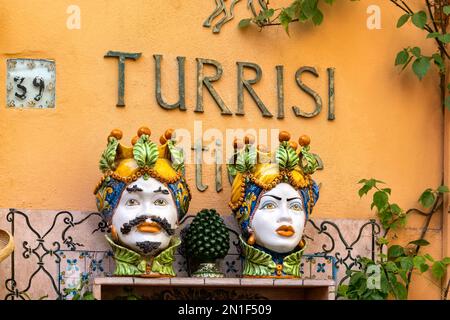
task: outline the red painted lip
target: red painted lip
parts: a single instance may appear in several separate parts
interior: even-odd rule
[[[292,226],[283,225],[276,229],[276,232],[281,236],[286,237],[290,237],[294,235],[295,233],[295,231]]]

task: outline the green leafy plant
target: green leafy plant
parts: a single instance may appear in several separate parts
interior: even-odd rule
[[[412,61],[412,70],[421,81],[431,68],[432,63],[436,66],[440,76],[441,105],[450,109],[450,98],[446,96],[446,91],[450,89],[450,85],[446,84],[447,72],[445,66],[446,59],[450,58],[447,48],[447,44],[450,43],[450,35],[447,31],[450,15],[450,6],[448,0],[424,0],[424,5],[427,11],[421,10],[414,10],[403,0],[391,0],[389,1],[405,13],[397,20],[397,28],[401,28],[409,22],[414,26],[426,32],[426,39],[432,39],[437,45],[435,52],[427,55],[423,54],[421,48],[416,46],[405,48],[398,53],[395,59],[395,66],[401,66],[402,72]]]
[[[257,11],[252,5],[251,9],[253,17],[242,19],[239,23],[239,28],[245,28],[253,24],[257,25],[261,29],[268,26],[283,26],[287,34],[289,34],[289,25],[294,22],[299,22],[303,23],[310,22],[316,25],[322,24],[324,17],[321,7],[324,3],[327,5],[332,5],[336,0],[294,0],[289,6],[280,8],[271,8],[268,0],[266,0],[261,3],[261,10]],[[354,2],[359,0],[350,0]]]
[[[371,209],[375,208],[380,222],[384,229],[384,235],[377,240],[380,249],[380,253],[375,261],[368,258],[361,258],[359,262],[361,266],[360,270],[348,270],[349,283],[338,287],[338,296],[350,299],[356,299],[375,300],[391,298],[398,299],[407,299],[411,278],[413,273],[423,274],[430,270],[433,277],[439,281],[445,276],[446,268],[450,263],[450,258],[446,257],[441,260],[437,260],[428,254],[420,255],[419,249],[430,244],[425,238],[425,233],[428,228],[430,220],[434,213],[438,211],[442,205],[443,194],[450,191],[445,185],[434,190],[429,188],[423,192],[418,201],[425,208],[430,209],[428,213],[415,208],[405,211],[396,204],[390,202],[391,189],[382,186],[384,182],[374,179],[362,179],[359,183],[363,185],[358,192],[360,198],[373,190]],[[391,243],[391,233],[398,230],[406,225],[408,215],[413,212],[419,213],[427,217],[426,225],[419,239],[408,242],[405,246]],[[377,285],[370,285],[375,281]]]

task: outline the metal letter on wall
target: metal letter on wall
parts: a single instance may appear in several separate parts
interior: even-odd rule
[[[7,59],[7,78],[6,82],[7,92],[7,106],[13,108],[55,108],[56,75],[55,62],[51,60],[35,59]]]
[[[105,58],[109,57],[113,57],[118,58],[118,68],[119,72],[118,81],[118,98],[117,107],[121,107],[125,106],[125,102],[124,98],[125,94],[125,63],[126,59],[136,60],[140,58],[142,54],[140,53],[130,53],[110,51],[105,55]]]
[[[284,72],[284,68],[282,65],[278,65],[277,67],[276,65],[277,77],[277,92],[278,108],[278,112],[277,119],[284,119],[284,76],[283,78]]]
[[[222,115],[232,115],[232,113],[221,98],[213,87],[211,83],[220,79],[223,73],[223,69],[219,62],[214,60],[208,59],[197,58],[197,103],[194,112],[204,112],[203,103],[203,86],[205,86],[219,107]],[[216,74],[212,76],[204,76],[204,65],[207,64],[213,66],[216,70]]]
[[[259,82],[262,76],[262,71],[260,67],[256,64],[247,62],[237,62],[238,70],[238,106],[237,110],[236,115],[244,115],[244,87],[248,92],[257,105],[261,112],[264,117],[271,117],[273,116],[266,107],[254,90],[252,84]],[[257,76],[253,79],[248,80],[244,79],[244,68],[249,68],[254,70]]]
[[[178,65],[178,69],[179,85],[178,83],[179,98],[178,102],[173,104],[169,104],[165,102],[162,96],[161,81],[161,65],[162,55],[153,55],[155,62],[155,66],[156,72],[155,76],[156,94],[156,98],[159,105],[163,108],[167,110],[172,110],[178,108],[184,111],[186,110],[185,91],[185,57],[177,57]]]
[[[305,66],[298,69],[295,76],[297,84],[301,89],[312,97],[315,101],[315,110],[309,113],[307,112],[301,111],[298,107],[294,106],[292,108],[296,116],[299,116],[309,118],[313,117],[317,115],[321,112],[322,106],[322,100],[320,96],[313,90],[307,86],[302,82],[301,77],[302,73],[307,72],[312,74],[318,78],[319,75],[314,67]]]
[[[328,92],[329,105],[328,112],[328,120],[335,120],[335,86],[334,84],[335,68],[327,68],[328,76],[328,83],[329,87]]]

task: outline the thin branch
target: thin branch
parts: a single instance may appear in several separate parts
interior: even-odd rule
[[[430,0],[426,0],[426,3],[430,17],[433,23],[434,29],[435,32],[439,32],[439,30],[436,23],[434,16],[432,12],[431,5],[429,1]]]

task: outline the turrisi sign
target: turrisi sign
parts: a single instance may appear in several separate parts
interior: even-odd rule
[[[285,91],[284,87],[285,75],[284,65],[276,65],[273,71],[276,75],[276,81],[273,91],[277,98],[277,108],[267,106],[259,96],[253,86],[259,82],[263,76],[263,70],[257,63],[236,61],[237,84],[236,89],[236,108],[232,108],[226,104],[213,83],[227,76],[220,62],[212,59],[196,58],[196,102],[193,112],[204,113],[204,96],[206,92],[211,95],[221,115],[226,116],[236,115],[245,116],[244,91],[248,93],[263,117],[283,119],[288,115],[285,109]],[[328,66],[326,74],[319,74],[315,67],[308,66],[300,66],[295,73],[294,79],[299,89],[305,93],[313,100],[314,106],[313,110],[309,112],[304,111],[300,106],[290,106],[294,117],[313,118],[322,112],[325,98],[327,105],[327,119],[330,121],[335,119],[335,82],[334,78],[335,72],[334,68]],[[164,109],[186,111],[186,89],[185,70],[186,58],[181,56],[177,57],[178,71],[178,101],[171,103],[164,100],[161,85],[163,55],[153,55],[155,67],[155,97],[159,106]],[[113,51],[109,51],[104,57],[111,58],[116,58],[118,62],[118,94],[117,107],[125,107],[125,70],[127,62],[140,59],[142,54]],[[322,97],[302,80],[302,75],[308,73],[325,81],[328,89],[328,94],[326,98]],[[244,71],[252,70],[255,76],[251,78],[244,77]],[[205,68],[212,68],[214,72],[207,74]]]

